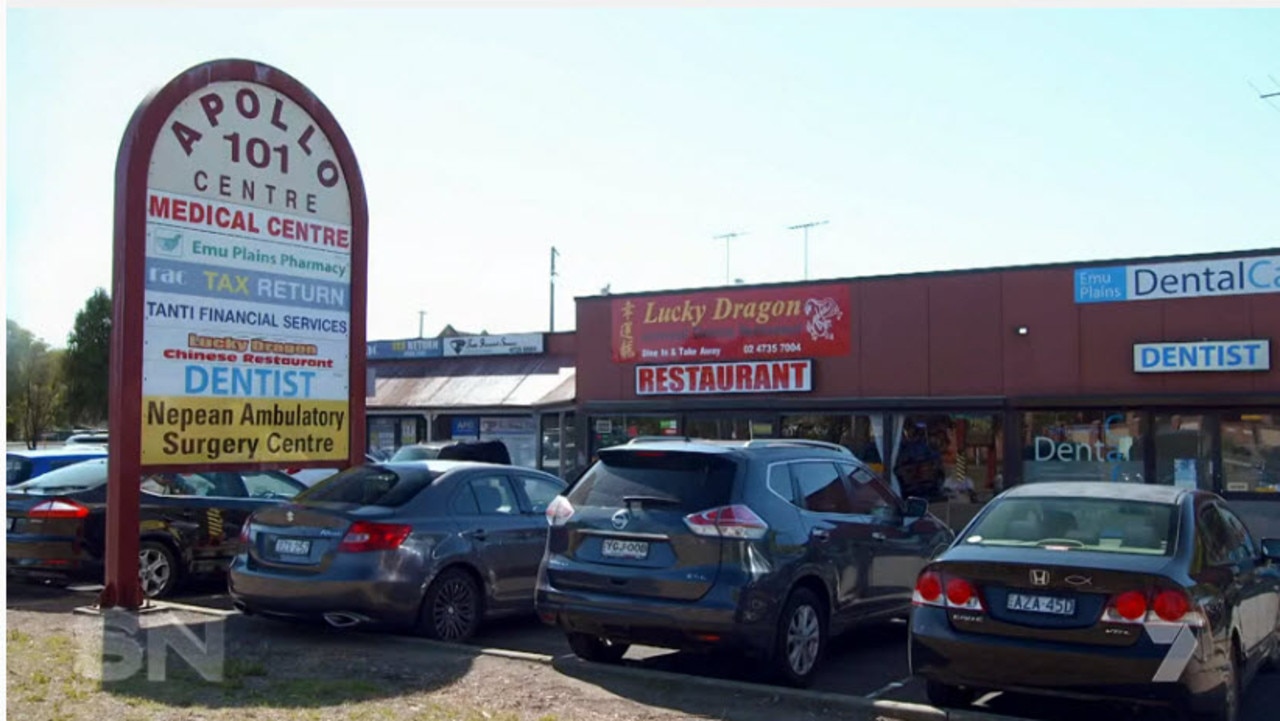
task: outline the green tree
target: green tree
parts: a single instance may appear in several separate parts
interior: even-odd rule
[[[104,289],[98,288],[77,314],[73,330],[69,335],[65,361],[63,368],[66,391],[66,409],[71,422],[98,425],[107,419],[109,398],[109,369],[112,317],[112,306],[110,298]]]
[[[6,379],[7,423],[25,439],[29,448],[35,448],[43,434],[54,426],[61,416],[62,393],[61,372],[63,351],[50,351],[47,344],[11,320],[7,320],[7,368]]]

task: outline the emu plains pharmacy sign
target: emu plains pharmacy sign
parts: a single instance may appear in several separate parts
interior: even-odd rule
[[[364,378],[367,213],[362,181],[354,153],[335,118],[304,85],[276,68],[248,60],[219,60],[189,69],[142,102],[126,130],[117,162],[112,348],[111,449],[112,493],[109,508],[129,508],[135,549],[138,477],[141,472],[348,465],[363,458],[364,414]]]
[[[1280,292],[1280,255],[1132,266],[1098,267],[1080,268],[1075,271],[1075,299],[1077,303],[1093,303],[1238,295]]]

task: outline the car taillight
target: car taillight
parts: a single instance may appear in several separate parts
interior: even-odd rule
[[[983,611],[984,607],[974,585],[966,579],[932,570],[926,570],[918,577],[912,598],[913,605],[943,607],[955,609]]]
[[[243,545],[247,545],[250,543],[251,535],[250,527],[251,525],[247,519],[242,525],[239,536],[239,542]]]
[[[719,507],[688,515],[684,519],[687,527],[696,535],[740,539],[759,539],[765,536],[769,528],[766,522],[745,505],[731,505]]]
[[[913,602],[917,605],[924,605],[943,606],[942,595],[943,586],[940,574],[932,571],[925,571],[918,578],[913,595]]]
[[[564,526],[574,514],[575,510],[568,500],[563,496],[557,496],[547,507],[545,514],[548,524],[553,527]]]
[[[1153,611],[1160,619],[1170,622],[1181,621],[1190,610],[1190,601],[1184,592],[1171,590],[1166,590],[1158,593],[1153,600],[1152,607]]]
[[[350,527],[340,543],[339,552],[367,552],[397,549],[411,533],[412,527],[408,525],[398,524],[377,523],[365,521],[356,521]]]
[[[1122,619],[1129,621],[1139,621],[1147,614],[1147,599],[1145,593],[1138,591],[1129,591],[1117,595],[1112,602],[1112,610]]]
[[[39,504],[31,508],[27,514],[28,518],[35,519],[79,519],[87,517],[90,513],[89,508],[75,501],[68,499],[53,499]]]

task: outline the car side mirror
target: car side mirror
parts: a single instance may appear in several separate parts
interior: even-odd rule
[[[1274,538],[1263,538],[1260,543],[1262,555],[1264,559],[1274,562],[1280,562],[1280,539]]]
[[[928,513],[929,503],[926,498],[918,497],[912,497],[906,498],[904,516],[909,519],[913,519],[922,517]]]

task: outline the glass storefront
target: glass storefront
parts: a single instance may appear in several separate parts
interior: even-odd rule
[[[1272,493],[1280,492],[1280,412],[1267,413],[1225,413],[1220,422],[1223,490],[1230,493],[1243,492],[1255,492]]]
[[[896,445],[892,452],[893,464],[893,480],[903,496],[916,496],[934,500],[953,500],[974,503],[984,502],[1003,489],[1001,417],[995,413],[965,413],[895,414],[892,418]]]
[[[883,414],[859,415],[840,414],[836,415],[795,415],[783,416],[781,422],[781,438],[802,438],[820,440],[845,446],[858,458],[868,465],[878,474],[884,474]]]
[[[1145,425],[1145,414],[1131,410],[1090,409],[1074,411],[1033,411],[1023,413],[1022,482],[1067,481],[1096,481],[1145,482],[1143,456]]]

